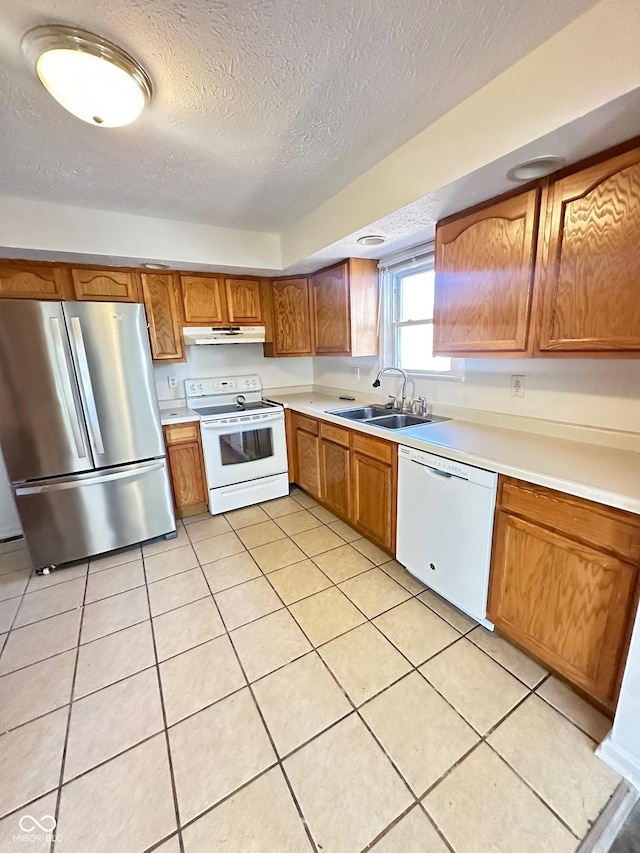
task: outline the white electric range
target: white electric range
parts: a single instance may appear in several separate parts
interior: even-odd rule
[[[289,490],[284,411],[279,405],[262,401],[262,385],[257,375],[201,378],[185,380],[186,404],[199,414],[203,449],[209,494],[209,510],[213,515],[287,495]]]

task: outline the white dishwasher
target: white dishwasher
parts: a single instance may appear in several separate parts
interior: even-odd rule
[[[485,626],[494,628],[486,618],[489,570],[498,474],[415,449],[399,446],[397,530],[397,559],[413,575],[452,604]]]

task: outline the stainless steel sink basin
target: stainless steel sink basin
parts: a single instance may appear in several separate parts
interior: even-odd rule
[[[429,422],[429,418],[405,414],[391,414],[386,416],[369,419],[367,422],[374,426],[382,427],[388,429],[400,429],[412,426],[417,426]]]
[[[365,406],[349,409],[335,410],[328,413],[347,419],[354,420],[387,429],[395,430],[449,420],[450,419],[432,415],[423,416],[401,413],[393,413],[387,408],[380,406]]]
[[[348,409],[336,410],[329,413],[353,420],[367,420],[389,414],[389,410],[382,406],[367,406]]]

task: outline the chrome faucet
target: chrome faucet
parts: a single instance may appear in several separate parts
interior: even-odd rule
[[[380,387],[380,378],[384,373],[392,371],[400,373],[403,377],[401,404],[401,411],[405,411],[407,403],[406,402],[406,389],[408,377],[406,373],[403,369],[396,367],[385,367],[378,372],[376,379],[373,383],[373,387],[376,388]]]

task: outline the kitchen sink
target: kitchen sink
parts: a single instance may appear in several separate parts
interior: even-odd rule
[[[449,420],[451,419],[432,415],[423,416],[401,413],[393,413],[387,408],[380,406],[366,406],[351,409],[335,410],[328,413],[344,418],[357,421],[386,429],[395,430]]]
[[[390,410],[385,408],[384,406],[366,406],[357,408],[336,410],[329,413],[353,420],[366,420],[382,416],[388,414]]]
[[[372,425],[388,429],[400,429],[412,426],[415,426],[430,422],[430,418],[404,414],[391,414],[386,416],[369,419],[367,422]]]

